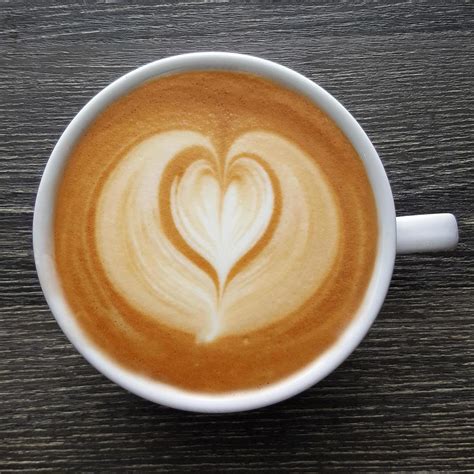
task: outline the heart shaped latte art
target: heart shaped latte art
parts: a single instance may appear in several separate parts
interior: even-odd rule
[[[210,263],[217,275],[219,290],[221,294],[229,274],[236,263],[256,245],[269,225],[274,209],[274,195],[271,180],[264,168],[251,158],[241,157],[230,163],[223,171],[224,175],[223,179],[219,179],[218,172],[208,161],[202,160],[195,161],[186,170],[180,179],[175,179],[171,191],[171,210],[176,227],[188,245]]]
[[[100,197],[96,217],[96,241],[100,259],[112,284],[135,308],[167,325],[196,335],[198,341],[209,342],[226,335],[248,333],[288,315],[313,294],[326,277],[335,257],[338,243],[339,225],[334,197],[318,167],[299,147],[283,137],[264,131],[249,132],[236,139],[223,157],[218,154],[210,138],[196,132],[175,130],[158,134],[147,139],[130,151],[108,177]]]

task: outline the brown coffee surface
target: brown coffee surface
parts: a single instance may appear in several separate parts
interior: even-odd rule
[[[55,262],[67,302],[86,337],[107,356],[132,372],[191,391],[215,393],[255,388],[273,383],[306,366],[332,345],[352,319],[362,301],[372,273],[377,249],[377,217],[374,198],[363,164],[347,138],[327,115],[303,96],[258,76],[233,72],[207,71],[170,75],[147,82],[106,108],[81,137],[69,158],[58,193],[55,215]]]

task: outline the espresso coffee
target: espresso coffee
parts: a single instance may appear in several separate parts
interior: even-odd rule
[[[103,353],[128,370],[186,390],[212,393],[257,388],[277,381],[303,368],[330,347],[350,322],[361,303],[372,274],[377,247],[377,214],[371,187],[362,162],[347,138],[330,118],[304,96],[265,79],[250,74],[216,71],[169,74],[143,84],[106,108],[79,139],[67,163],[58,194],[55,216],[55,261],[65,297],[83,334]]]

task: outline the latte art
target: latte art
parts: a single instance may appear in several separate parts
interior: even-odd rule
[[[377,217],[371,187],[359,156],[334,122],[306,98],[260,77],[236,72],[206,71],[168,75],[141,85],[106,108],[80,137],[67,163],[61,183],[55,211],[54,246],[56,267],[66,300],[81,331],[96,348],[124,369],[185,390],[210,393],[252,389],[273,383],[304,368],[335,342],[357,312],[369,283],[377,249]]]
[[[101,193],[96,218],[96,240],[101,261],[111,281],[134,307],[164,324],[194,334],[201,342],[209,342],[225,335],[248,333],[274,322],[295,310],[314,293],[325,277],[335,257],[338,240],[337,210],[330,190],[315,162],[290,141],[274,133],[259,131],[247,132],[235,140],[224,157],[220,157],[210,138],[192,131],[168,131],[150,137],[131,150],[110,175]],[[274,293],[286,292],[285,299],[275,304]]]

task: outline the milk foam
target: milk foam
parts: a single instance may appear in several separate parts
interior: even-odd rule
[[[212,342],[225,335],[243,334],[269,325],[295,311],[314,293],[326,277],[337,254],[340,230],[337,204],[324,175],[314,160],[293,142],[273,132],[256,130],[241,134],[222,157],[208,136],[193,131],[173,130],[155,134],[133,148],[108,176],[98,202],[95,239],[101,262],[111,282],[133,307],[167,326],[193,334],[202,342]],[[184,152],[197,150],[195,159],[188,159],[169,174]]]
[[[370,183],[357,152],[336,124],[307,98],[276,83],[254,75],[228,71],[195,71],[168,75],[145,82],[104,109],[79,139],[68,158],[57,196],[54,223],[54,259],[66,300],[82,333],[99,351],[130,372],[194,393],[225,393],[267,386],[301,370],[331,347],[354,317],[363,300],[372,275],[378,247],[377,211]]]

